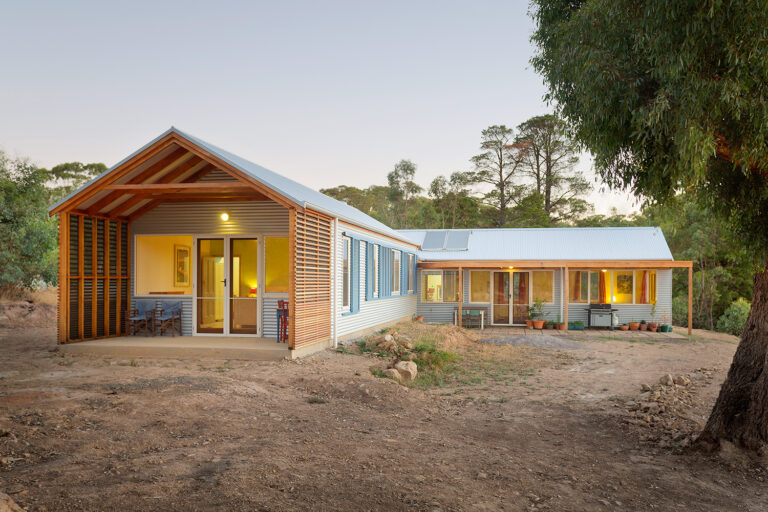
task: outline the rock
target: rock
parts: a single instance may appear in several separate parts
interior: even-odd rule
[[[383,371],[383,372],[385,376],[394,380],[398,382],[402,382],[402,377],[400,372],[397,369],[393,368],[388,368]]]
[[[418,371],[416,363],[409,361],[401,361],[396,364],[394,368],[399,372],[401,376],[404,381],[410,381],[416,378]]]
[[[403,342],[405,343],[401,343],[401,346],[408,350],[412,350],[414,346],[413,345],[411,342]]]
[[[661,385],[671,386],[674,384],[674,380],[671,374],[667,374],[662,377],[661,377],[659,381]]]
[[[641,409],[646,412],[650,414],[656,414],[659,412],[660,408],[659,404],[655,402],[645,402],[641,404]]]
[[[387,334],[384,336],[384,340],[388,342],[393,341],[395,340],[391,334]]]
[[[379,346],[380,349],[389,352],[393,352],[397,347],[396,342],[392,341],[386,341],[380,345]]]
[[[22,508],[15,503],[11,497],[4,493],[0,491],[0,512],[22,512]]]
[[[677,375],[679,376],[675,376],[673,380],[675,385],[676,384],[682,386],[688,386],[691,382],[691,380],[687,377],[683,375]]]
[[[484,480],[482,479],[487,479],[488,477],[487,473],[483,472],[479,472],[477,475],[477,479]]]
[[[650,385],[649,385],[645,383],[641,384],[641,389],[643,392],[647,392],[651,391],[651,389]]]

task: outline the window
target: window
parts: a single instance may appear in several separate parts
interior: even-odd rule
[[[373,266],[371,275],[373,286],[373,297],[379,297],[379,255],[380,247],[377,243],[372,246],[373,254],[373,259],[372,257]]]
[[[470,298],[469,302],[474,303],[490,303],[490,271],[474,271],[470,271]]]
[[[192,256],[193,236],[173,236],[137,235],[134,240],[135,250],[135,295],[165,294],[172,293],[177,294],[192,295]]]
[[[635,287],[635,304],[656,304],[656,270],[639,270],[635,272],[635,283],[637,283]]]
[[[392,282],[391,289],[393,294],[400,294],[401,274],[401,251],[397,250],[392,250]]]
[[[459,296],[459,292],[458,271],[443,271],[443,282],[444,286],[443,295],[443,302],[458,302]]]
[[[586,303],[589,296],[589,272],[578,270],[576,271],[569,271],[569,302],[574,303]]]
[[[598,303],[603,304],[610,303],[610,274],[606,271],[590,271],[590,292],[589,294],[591,303]]]
[[[415,274],[415,254],[409,254],[407,259],[408,263],[407,276],[407,291],[410,295],[414,292]]]
[[[634,272],[630,270],[626,271],[620,270],[618,271],[613,271],[613,293],[612,302],[618,304],[633,304],[634,286]]]
[[[265,240],[265,293],[289,293],[289,266],[288,257],[289,243],[287,237],[267,237]]]
[[[459,287],[457,271],[441,271],[422,271],[422,302],[440,303],[441,302],[458,302],[458,295]]]
[[[535,301],[539,299],[544,303],[554,303],[554,271],[531,271],[532,291],[532,300]]]
[[[351,287],[351,239],[348,237],[343,237],[342,272],[342,281],[343,283],[342,288],[342,305],[344,311],[350,311]]]

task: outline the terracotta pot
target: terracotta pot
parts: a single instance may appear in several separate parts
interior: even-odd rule
[[[556,324],[556,329],[559,330],[566,330],[566,324],[564,323],[559,323],[561,324]]]
[[[533,320],[526,320],[526,328],[531,329],[533,328]]]
[[[648,329],[652,332],[657,332],[657,327],[655,326],[651,326],[649,325]]]
[[[533,320],[533,328],[536,329],[541,329],[544,327],[545,321],[543,320]]]
[[[627,325],[621,325],[619,326],[620,330],[625,331],[629,330],[629,326]]]
[[[546,326],[547,329],[553,329],[555,328],[554,324],[547,323]]]
[[[648,327],[647,324],[640,323],[639,328],[642,331],[646,331]]]
[[[629,330],[636,331],[639,329],[639,325],[641,325],[637,322],[629,322]]]
[[[659,327],[659,323],[655,322],[648,322],[648,325],[649,329],[653,328],[654,330],[658,328]]]
[[[418,316],[413,319],[417,322],[423,322],[423,316]]]

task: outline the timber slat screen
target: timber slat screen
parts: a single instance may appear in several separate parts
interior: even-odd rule
[[[289,340],[290,348],[294,349],[315,343],[327,341],[331,338],[331,268],[332,236],[332,221],[330,217],[311,211],[299,212],[291,210],[292,245],[291,252],[293,256],[291,298],[290,304],[294,310],[290,313]]]
[[[129,306],[128,290],[129,280],[129,232],[127,223],[101,217],[61,213],[59,220],[60,278],[59,301],[58,342],[65,343],[125,335],[125,320]]]

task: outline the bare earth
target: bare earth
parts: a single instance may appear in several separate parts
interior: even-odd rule
[[[384,362],[374,356],[328,351],[303,361],[270,363],[150,359],[120,360],[57,353],[53,328],[0,329],[0,489],[28,510],[616,510],[767,510],[766,467],[735,455],[714,457],[690,452],[685,447],[710,410],[736,346],[734,338],[698,332],[692,341],[603,339],[592,341],[568,335],[575,348],[560,349],[490,344],[459,339],[463,334],[454,328],[406,326],[402,329],[444,329],[469,361],[474,351],[483,356],[444,386],[419,391],[373,376],[369,368]],[[640,384],[655,385],[664,373],[691,375],[692,383],[676,391],[679,403],[656,416],[643,411]]]

